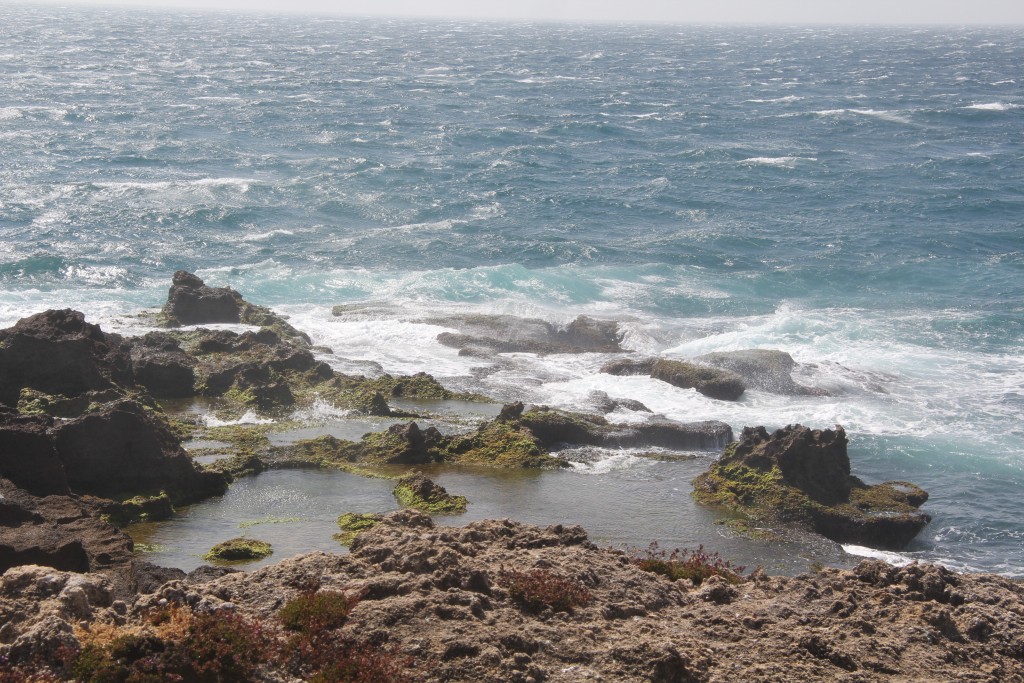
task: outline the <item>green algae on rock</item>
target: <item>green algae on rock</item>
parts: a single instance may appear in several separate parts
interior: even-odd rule
[[[435,483],[420,472],[400,478],[393,491],[395,496],[403,506],[415,508],[430,514],[458,514],[466,511],[468,500],[463,496],[454,496],[448,493],[445,488]]]
[[[382,515],[375,513],[361,513],[349,512],[341,515],[337,521],[338,525],[341,530],[338,534],[335,534],[333,538],[343,545],[349,546],[358,533],[374,527],[383,519]]]
[[[262,559],[272,554],[271,544],[262,541],[241,537],[218,543],[202,558],[208,561],[222,562],[249,561]]]
[[[695,499],[702,504],[725,507],[758,521],[775,521],[805,528],[841,543],[852,543],[889,549],[903,549],[931,519],[916,509],[927,500],[927,493],[915,485],[905,482],[891,482],[870,486],[851,475],[845,431],[840,426],[833,430],[813,430],[792,424],[769,435],[763,427],[744,429],[740,440],[728,446],[719,460],[693,482]]]

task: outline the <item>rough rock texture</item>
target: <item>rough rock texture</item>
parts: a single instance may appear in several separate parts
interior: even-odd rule
[[[17,406],[22,388],[30,388],[49,394],[71,397],[90,391],[134,386],[127,343],[117,335],[103,333],[99,326],[86,323],[82,313],[68,309],[46,311],[18,321],[13,327],[0,331],[0,402],[9,406]]]
[[[0,479],[0,570],[22,564],[42,564],[69,571],[97,571],[130,562],[133,558],[131,539],[124,533],[100,519],[98,501],[65,495],[33,496],[19,489],[7,479]]]
[[[167,491],[176,502],[188,502],[223,493],[227,483],[222,475],[204,471],[195,464],[163,421],[135,401],[123,400],[103,405],[96,411],[59,425],[52,430],[54,448],[64,470],[68,485],[73,492],[110,497]]]
[[[792,357],[785,351],[761,349],[751,349],[734,351],[709,353],[695,358],[696,362],[733,372],[740,376],[747,387],[778,394],[793,395],[827,395],[826,391],[797,384],[793,379],[791,374],[796,365]]]
[[[916,509],[927,500],[927,493],[915,485],[905,482],[890,482],[869,486],[851,474],[845,432],[840,426],[833,430],[812,430],[796,424],[769,434],[763,427],[745,428],[739,441],[730,445],[708,471],[694,480],[695,496],[702,503],[732,508],[756,519],[801,525],[838,542],[897,549],[904,547],[931,519]]]
[[[614,360],[604,364],[600,369],[601,373],[609,374],[617,376],[629,376],[650,375],[654,365],[658,360],[654,358],[650,358],[638,360],[622,358]]]
[[[24,566],[8,572],[0,583],[0,623],[0,652],[17,661],[34,653],[54,652],[54,642],[76,645],[72,623],[141,623],[148,608],[170,602],[201,612],[237,612],[272,624],[284,602],[311,588],[363,595],[342,631],[380,646],[393,648],[404,659],[411,681],[463,681],[476,683],[614,681],[624,683],[665,682],[950,681],[1024,682],[1024,585],[997,576],[956,574],[936,566],[912,564],[901,569],[867,560],[852,571],[831,569],[795,577],[768,577],[758,571],[737,586],[713,576],[697,587],[685,580],[674,583],[641,570],[621,553],[594,547],[580,527],[535,527],[505,520],[475,522],[461,528],[436,527],[426,515],[401,510],[355,538],[350,555],[316,553],[298,556],[246,574],[229,574],[204,583],[177,580],[131,604],[118,604],[96,578]],[[502,578],[504,572],[535,570],[585,586],[592,599],[568,612],[528,611],[513,599]],[[263,680],[283,680],[269,671]]]
[[[136,384],[145,388],[155,398],[177,398],[193,396],[195,392],[195,360],[182,351],[177,340],[165,333],[150,333],[134,341],[131,350],[132,369]]]
[[[740,376],[732,372],[686,362],[663,359],[658,359],[651,368],[651,377],[661,380],[680,388],[694,388],[700,393],[709,397],[722,400],[738,400],[745,390],[745,386]]]
[[[485,356],[494,354],[519,352],[543,354],[600,352],[605,353],[621,352],[622,335],[615,321],[599,320],[580,315],[564,328],[541,320],[517,318],[513,316],[475,315],[466,315],[427,320],[431,323],[459,329],[458,333],[445,332],[438,335],[437,340],[444,345],[459,348],[461,354]]]

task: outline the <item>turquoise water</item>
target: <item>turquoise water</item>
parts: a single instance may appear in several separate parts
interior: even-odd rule
[[[724,419],[732,425],[847,427],[855,472],[868,479],[909,478],[933,492],[926,509],[936,518],[909,554],[961,567],[1024,575],[1024,462],[1022,333],[1024,308],[1024,30],[1017,28],[648,27],[394,21],[191,12],[2,6],[0,12],[0,325],[47,307],[77,307],[108,330],[141,332],[130,313],[162,303],[172,271],[182,267],[292,316],[292,322],[335,351],[324,358],[340,369],[374,361],[390,372],[428,371],[461,388],[568,407],[582,407],[593,389],[636,399],[674,419]],[[753,391],[729,405],[643,379],[600,376],[601,355],[471,359],[435,342],[464,313],[500,313],[566,323],[581,313],[620,321],[631,350],[676,358],[743,348],[782,348],[801,363],[801,381],[832,390],[830,398],[784,397]],[[612,459],[589,474],[608,483],[642,465],[628,458]],[[674,523],[715,530],[682,504]],[[330,315],[335,304],[363,305],[342,318]],[[656,524],[650,535],[681,537]]]

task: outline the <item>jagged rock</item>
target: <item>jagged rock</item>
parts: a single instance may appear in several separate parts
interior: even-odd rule
[[[231,288],[210,288],[199,277],[185,271],[178,271],[173,274],[172,283],[163,312],[169,321],[181,325],[191,325],[207,323],[240,323],[240,312],[242,305],[242,296]]]
[[[13,327],[0,331],[0,403],[16,407],[22,389],[27,387],[47,394],[74,397],[92,390],[102,390],[133,386],[130,357],[124,340],[119,336],[102,332],[99,326],[87,323],[82,313],[68,309],[46,311],[18,321]]]
[[[790,395],[827,395],[826,391],[797,384],[792,378],[791,374],[796,364],[790,354],[780,350],[750,349],[736,351],[707,353],[694,359],[696,362],[733,372],[740,376],[748,387],[772,393]]]
[[[164,422],[138,403],[126,399],[104,405],[96,411],[56,426],[52,431],[54,447],[63,466],[68,485],[73,492],[110,497],[166,490],[176,502],[193,501],[222,493],[227,487],[223,475],[203,471],[196,466]]]
[[[702,503],[725,506],[757,519],[776,520],[804,527],[839,542],[895,549],[903,548],[931,519],[916,509],[927,500],[927,493],[915,485],[905,482],[891,482],[870,486],[851,475],[845,431],[840,426],[833,430],[812,430],[795,424],[769,434],[763,427],[745,428],[739,441],[728,446],[720,459],[694,481],[696,499]]]
[[[650,373],[652,378],[661,380],[680,388],[694,388],[700,393],[709,397],[722,400],[738,400],[746,389],[740,376],[732,372],[681,361],[659,359],[653,365]]]

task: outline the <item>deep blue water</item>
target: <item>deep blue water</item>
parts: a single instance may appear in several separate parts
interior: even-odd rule
[[[866,478],[915,480],[931,490],[934,521],[910,555],[1024,576],[1024,432],[1020,425],[1024,396],[1024,29],[596,26],[398,21],[0,5],[0,32],[0,324],[47,307],[74,306],[110,329],[133,332],[132,311],[161,304],[172,272],[183,267],[283,311],[340,357],[375,360],[392,372],[426,370],[482,390],[573,407],[593,388],[635,397],[673,418],[723,418],[734,426],[843,423],[850,433],[854,469]],[[442,327],[422,320],[462,311],[506,313],[566,322],[581,313],[623,321],[630,349],[675,357],[741,348],[781,348],[803,363],[810,381],[837,391],[833,399],[788,398],[750,392],[740,404],[724,404],[642,380],[623,382],[596,373],[602,358],[518,357],[489,375],[433,340]],[[332,304],[369,302],[374,313],[343,320],[329,315]]]

